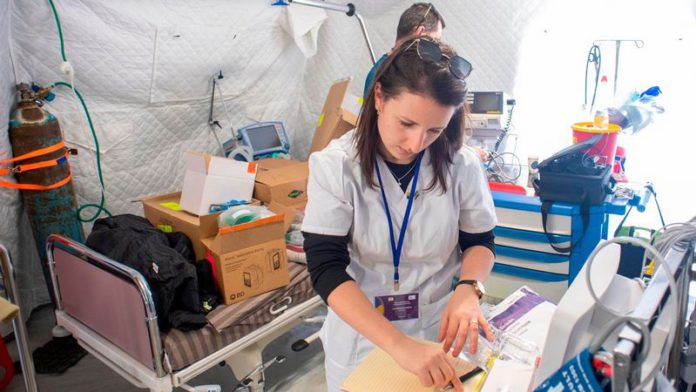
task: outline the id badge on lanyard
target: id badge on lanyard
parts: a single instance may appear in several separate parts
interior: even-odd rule
[[[391,321],[415,319],[419,319],[419,293],[415,292],[416,293],[400,294],[395,294],[380,296],[374,296],[375,308],[386,318]]]
[[[400,288],[399,277],[399,265],[404,242],[404,239],[415,195],[421,162],[424,153],[422,151],[416,159],[414,175],[411,188],[408,197],[408,202],[402,225],[401,226],[398,242],[394,237],[394,232],[391,215],[378,164],[375,161],[375,167],[380,188],[388,225],[390,237],[390,242],[393,259],[394,272],[393,279],[393,286],[394,294],[375,297],[375,307],[390,321],[400,320],[417,319],[419,316],[419,297],[418,293],[397,294]]]

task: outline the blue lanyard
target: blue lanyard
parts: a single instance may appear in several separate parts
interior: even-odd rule
[[[414,177],[412,183],[410,194],[408,196],[408,203],[401,228],[397,246],[394,236],[394,231],[390,212],[378,164],[375,160],[375,167],[384,205],[390,234],[390,241],[393,258],[394,272],[394,290],[399,292],[399,274],[398,269],[400,261],[403,245],[405,235],[416,190],[417,183],[421,161],[424,153],[421,152],[416,159]]]

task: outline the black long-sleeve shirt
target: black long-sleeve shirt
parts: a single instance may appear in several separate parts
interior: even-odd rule
[[[303,232],[305,238],[304,245],[309,273],[315,290],[326,303],[329,295],[336,287],[345,282],[352,279],[346,270],[350,262],[348,247],[349,236],[334,236]],[[462,252],[473,246],[485,246],[495,254],[494,236],[493,231],[481,233],[467,233],[459,230],[459,245]],[[406,191],[413,176],[412,164],[402,165],[386,162],[392,174],[401,184],[402,190]]]

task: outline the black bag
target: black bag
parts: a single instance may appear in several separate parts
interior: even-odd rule
[[[165,331],[171,326],[184,331],[202,328],[208,323],[201,308],[194,257],[190,240],[182,233],[164,233],[152,225],[144,218],[129,214],[124,214],[96,220],[91,233],[86,240],[87,246],[140,272],[147,281],[151,289],[157,313],[159,327]]]
[[[589,210],[591,205],[601,205],[609,194],[613,194],[613,187],[612,166],[607,164],[596,164],[590,155],[589,157],[585,152],[601,139],[602,135],[598,134],[582,142],[571,146],[555,154],[538,165],[539,178],[533,182],[534,188],[542,202],[541,214],[544,231],[549,239],[549,243],[558,252],[568,252],[581,241],[589,225]],[[551,240],[551,236],[547,231],[547,218],[553,202],[580,204],[583,227],[583,232],[576,242],[566,247],[555,245]]]

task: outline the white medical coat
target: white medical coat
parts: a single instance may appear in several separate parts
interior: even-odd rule
[[[418,292],[420,317],[416,320],[393,321],[394,325],[408,335],[434,340],[438,332],[440,316],[450,297],[453,278],[460,275],[461,255],[458,245],[458,231],[480,233],[492,230],[496,224],[493,202],[478,158],[469,148],[464,148],[455,155],[447,180],[448,190],[445,194],[440,188],[424,191],[432,182],[434,174],[427,150],[423,157],[417,185],[418,197],[414,200],[404,242],[399,269],[400,277],[400,294]],[[347,270],[370,300],[374,301],[375,296],[393,294],[393,263],[387,220],[380,190],[363,176],[355,153],[354,130],[331,142],[324,150],[311,154],[309,162],[308,200],[302,230],[311,233],[339,236],[349,235],[350,263]],[[328,389],[337,392],[340,384],[374,346],[330,309],[320,334],[324,349]],[[396,236],[400,231],[408,199],[382,159],[377,158]]]

